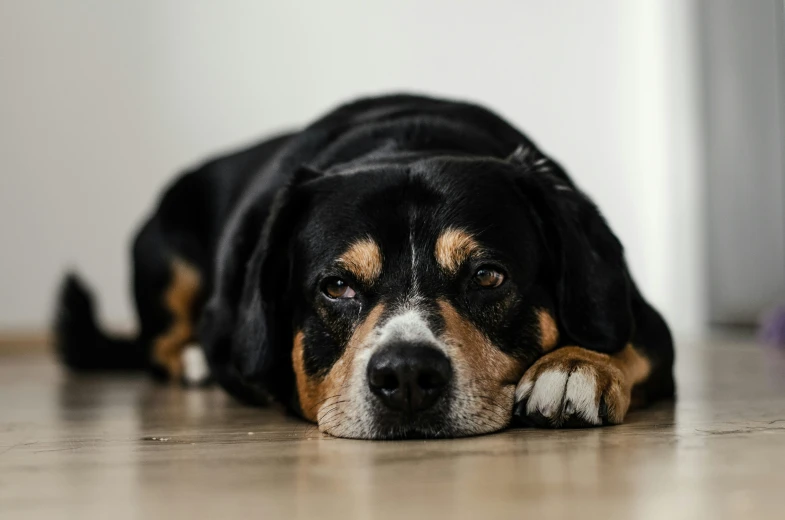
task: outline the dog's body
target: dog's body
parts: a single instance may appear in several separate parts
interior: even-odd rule
[[[333,435],[363,438],[466,435],[501,430],[516,415],[526,422],[549,427],[621,423],[632,401],[641,405],[673,395],[673,347],[666,324],[639,294],[626,268],[621,247],[595,208],[555,162],[543,155],[525,136],[492,113],[477,106],[413,96],[392,96],[361,100],[339,108],[302,131],[268,140],[250,149],[214,160],[179,178],[165,193],[154,215],[141,229],[134,244],[134,289],[141,331],[135,340],[106,337],[95,324],[90,297],[75,278],[69,278],[63,291],[56,329],[59,349],[66,364],[76,369],[149,368],[171,379],[183,378],[183,348],[197,341],[204,349],[212,377],[238,398],[256,404],[272,397]]]

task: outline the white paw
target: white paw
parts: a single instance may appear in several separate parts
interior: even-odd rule
[[[632,386],[627,384],[623,372],[612,363],[610,356],[575,347],[566,347],[545,355],[527,370],[516,389],[514,412],[518,421],[524,424],[542,427],[582,427],[621,423],[629,407]]]
[[[200,345],[196,344],[191,344],[186,346],[182,353],[183,377],[185,384],[197,386],[206,383],[210,375],[209,368],[203,351]]]

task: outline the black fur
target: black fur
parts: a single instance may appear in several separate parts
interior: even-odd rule
[[[621,349],[629,340],[632,330],[631,296],[629,274],[625,264],[622,247],[593,203],[575,187],[564,182],[555,172],[558,166],[545,163],[550,172],[529,171],[521,175],[519,182],[531,207],[536,209],[533,214],[558,279],[556,292],[558,321],[564,332],[564,337],[568,342],[593,350],[612,353]]]
[[[67,276],[62,287],[59,299],[60,303],[54,329],[56,342],[55,346],[62,361],[72,369],[81,371],[102,370],[135,370],[149,368],[147,348],[135,339],[108,336],[101,331],[94,319],[95,312],[93,302],[89,292],[74,274]]]

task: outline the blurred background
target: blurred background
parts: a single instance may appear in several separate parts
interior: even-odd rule
[[[0,0],[0,334],[42,334],[50,318],[54,292],[65,269],[76,267],[99,292],[104,322],[123,329],[135,326],[129,288],[129,251],[132,234],[154,205],[159,192],[177,172],[279,130],[302,126],[332,107],[356,96],[396,91],[410,91],[471,100],[491,107],[530,135],[547,152],[556,158],[597,202],[626,247],[632,271],[644,292],[682,337],[701,334],[710,323],[753,324],[764,310],[785,296],[785,172],[783,158],[783,8],[781,0],[764,0],[432,1],[367,2],[344,0],[298,2],[175,0]]]

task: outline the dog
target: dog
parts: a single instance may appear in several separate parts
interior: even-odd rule
[[[630,409],[674,396],[672,337],[664,320],[644,299],[629,274],[621,245],[596,207],[558,165],[521,132],[487,109],[468,103],[410,95],[365,98],[340,106],[304,129],[210,161],[178,178],[164,193],[153,215],[141,228],[133,245],[133,287],[140,328],[136,338],[108,336],[95,321],[92,295],[75,275],[68,275],[61,291],[54,331],[62,362],[74,370],[146,370],[170,380],[199,384],[210,378],[244,403],[263,404],[274,400],[332,436],[363,439],[460,437],[498,431],[512,424],[556,428],[620,424]]]

